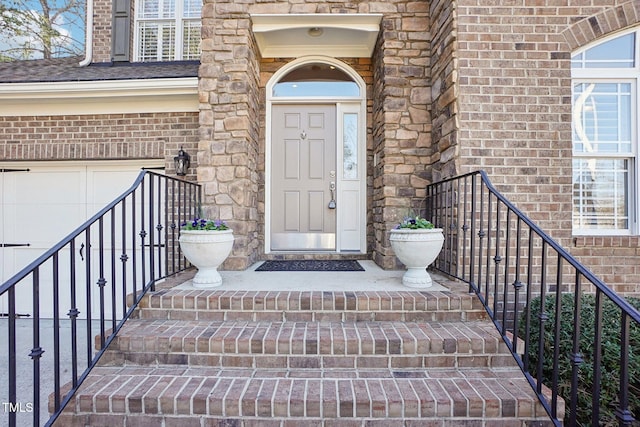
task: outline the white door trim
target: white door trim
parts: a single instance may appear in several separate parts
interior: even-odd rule
[[[358,172],[359,180],[357,192],[359,193],[357,204],[359,212],[350,213],[356,217],[351,219],[360,226],[358,233],[359,242],[350,244],[346,250],[342,230],[345,224],[345,218],[339,213],[337,218],[336,243],[336,252],[366,253],[366,220],[367,216],[366,187],[367,176],[366,159],[366,84],[356,71],[344,63],[334,58],[314,55],[299,58],[287,64],[275,73],[266,85],[265,142],[265,240],[264,250],[266,254],[271,253],[271,161],[272,105],[277,104],[335,104],[337,117],[337,146],[341,148],[343,139],[342,122],[343,114],[356,112],[358,116]],[[287,73],[307,63],[320,62],[334,66],[350,76],[360,89],[360,96],[336,97],[317,96],[304,98],[296,97],[272,97],[274,87]],[[339,206],[343,206],[342,185],[342,174],[343,154],[341,149],[337,149],[337,158],[338,172],[336,201]]]

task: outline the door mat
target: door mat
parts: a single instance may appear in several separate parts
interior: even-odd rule
[[[359,264],[357,260],[276,260],[272,261],[266,261],[254,271],[365,271],[363,267]]]

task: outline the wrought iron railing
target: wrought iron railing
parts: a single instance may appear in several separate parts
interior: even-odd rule
[[[0,346],[7,358],[6,366],[1,366],[0,399],[3,406],[0,410],[0,423],[11,427],[29,425],[50,425],[54,422],[147,291],[152,290],[158,281],[190,267],[180,252],[178,241],[179,225],[197,214],[202,192],[197,184],[161,175],[147,170],[141,172],[131,188],[6,282],[0,288],[1,334],[4,342]],[[48,418],[47,403],[53,415]]]
[[[482,170],[427,186],[426,216],[446,233],[444,247],[433,267],[446,274],[469,284],[469,290],[479,297],[541,402],[556,425],[638,425],[640,406],[640,369],[630,358],[640,356],[640,314],[628,301],[617,294],[573,257],[495,189]]]

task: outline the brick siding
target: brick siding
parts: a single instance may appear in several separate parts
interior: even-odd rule
[[[485,3],[477,0],[457,1],[457,21],[459,94],[457,98],[460,131],[458,137],[460,156],[458,173],[479,169],[486,170],[494,183],[503,193],[553,237],[557,239],[606,282],[625,292],[640,292],[638,260],[638,239],[619,237],[591,238],[572,238],[572,198],[571,82],[570,59],[572,51],[601,37],[639,22],[640,4],[630,1],[603,0],[596,3],[591,1],[563,2],[528,1],[487,7]]]
[[[93,48],[92,62],[98,63],[109,62],[111,61],[111,49],[112,13],[112,0],[94,0],[94,14],[93,39],[92,50]]]
[[[198,113],[150,113],[148,114],[126,114],[92,115],[0,117],[0,160],[83,160],[126,159],[165,159],[168,173],[173,170],[173,158],[181,147],[194,154],[192,165],[194,171],[196,166],[195,154],[197,145],[198,125]]]

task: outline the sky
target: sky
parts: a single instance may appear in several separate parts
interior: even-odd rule
[[[70,14],[66,14],[58,18],[55,27],[62,35],[69,36],[76,40],[76,50],[80,50],[79,55],[84,51],[84,22],[79,22],[78,17]],[[8,34],[0,32],[0,53],[10,48],[16,48],[21,46],[27,42],[37,43],[36,38],[28,35],[20,36],[13,34]],[[22,3],[24,8],[31,10],[33,14],[43,13],[39,0],[22,0],[17,3]],[[52,10],[56,9],[69,0],[48,0]],[[27,33],[37,34],[40,31],[35,27],[25,28]],[[36,53],[27,58],[22,59],[38,59],[42,57],[40,53]],[[9,4],[10,0],[0,0],[1,3]],[[65,56],[65,54],[60,55],[54,52],[54,56]],[[82,0],[83,9],[86,2]]]

